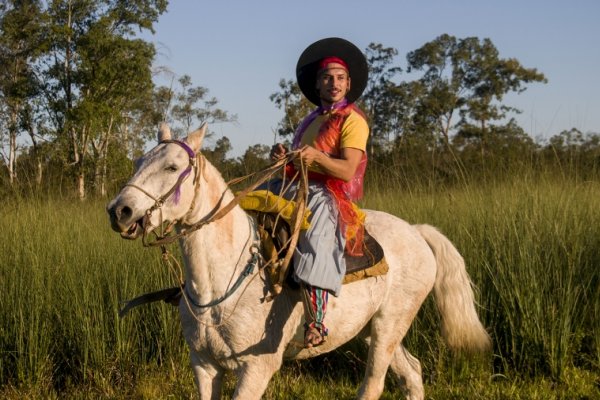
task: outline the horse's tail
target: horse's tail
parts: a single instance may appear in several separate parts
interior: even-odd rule
[[[472,351],[488,351],[491,347],[491,339],[478,317],[475,307],[474,295],[471,281],[467,273],[464,260],[450,240],[435,228],[428,225],[416,225],[415,227],[426,241],[434,253],[437,265],[437,273],[434,288],[436,303],[441,314],[442,326],[442,334],[450,348],[459,350]]]

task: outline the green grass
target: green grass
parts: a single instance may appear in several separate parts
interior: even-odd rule
[[[390,212],[414,223],[428,223],[438,227],[453,241],[466,260],[469,272],[476,286],[481,318],[494,339],[494,354],[487,360],[469,360],[453,357],[440,340],[437,314],[432,298],[425,303],[406,339],[407,348],[422,361],[428,399],[600,399],[600,252],[600,211],[597,206],[600,190],[598,182],[575,182],[559,177],[544,176],[536,179],[521,177],[511,182],[443,188],[421,185],[406,191],[388,181],[383,189],[369,188],[363,206]],[[0,398],[28,398],[115,399],[194,398],[193,379],[175,308],[161,303],[138,308],[120,321],[117,315],[121,301],[142,293],[173,285],[176,281],[161,263],[158,249],[144,249],[139,242],[122,241],[109,227],[102,201],[18,200],[3,203],[0,278],[4,289],[0,294]],[[363,374],[365,349],[355,343],[317,360],[287,363],[270,384],[265,399],[353,398]],[[398,398],[402,394],[390,379],[382,399]],[[225,396],[233,393],[234,379],[230,376],[226,381]]]
[[[26,201],[10,205],[2,210],[3,226],[11,230],[0,244],[3,261],[0,273],[5,289],[0,297],[0,319],[2,326],[0,341],[3,354],[0,360],[0,382],[18,386],[33,386],[49,390],[58,390],[76,383],[91,381],[110,386],[122,379],[131,378],[150,363],[162,363],[168,357],[179,356],[181,361],[187,358],[175,311],[168,307],[150,306],[122,320],[118,319],[119,302],[143,292],[163,287],[172,283],[156,252],[140,250],[140,244],[122,241],[110,231],[101,203],[71,203]]]

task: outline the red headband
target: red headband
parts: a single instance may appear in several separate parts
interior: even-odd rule
[[[332,56],[330,57],[326,57],[321,60],[319,64],[319,70],[322,70],[326,68],[331,63],[336,63],[342,65],[347,72],[349,70],[347,65],[345,61],[338,57]]]

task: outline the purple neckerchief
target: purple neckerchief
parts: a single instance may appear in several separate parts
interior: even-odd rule
[[[297,129],[294,136],[292,144],[292,150],[297,150],[300,146],[301,140],[305,131],[310,124],[315,120],[317,116],[330,111],[337,110],[341,109],[347,106],[349,103],[345,97],[343,100],[337,103],[327,107],[320,106],[309,114],[301,123]]]

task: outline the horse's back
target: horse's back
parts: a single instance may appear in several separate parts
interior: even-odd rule
[[[435,264],[435,259],[429,246],[417,228],[401,218],[385,212],[368,209],[364,210],[366,215],[365,226],[369,233],[380,243],[384,250],[385,256],[391,269],[396,269],[409,262],[419,261],[425,263],[429,262]],[[402,265],[391,265],[398,263]]]

